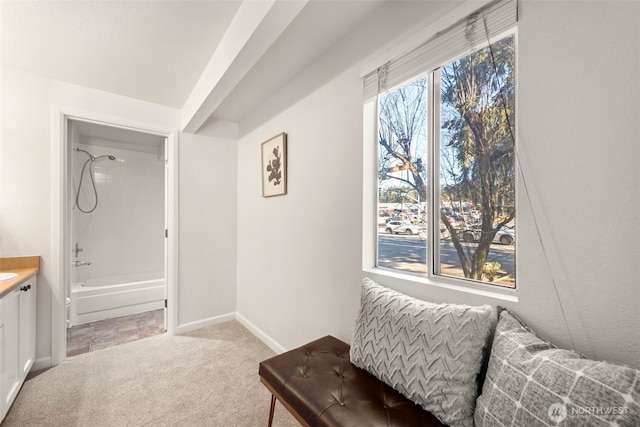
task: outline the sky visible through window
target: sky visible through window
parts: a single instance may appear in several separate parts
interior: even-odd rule
[[[379,96],[378,106],[379,152],[378,177],[378,266],[415,273],[443,275],[515,287],[515,189],[513,123],[515,99],[513,36],[508,36],[492,45],[444,66],[431,74],[441,90],[437,97],[429,93],[428,76],[422,76]],[[429,158],[427,125],[430,113],[437,132],[436,160]],[[438,234],[434,255],[427,254],[427,235]],[[428,212],[428,202],[432,190],[434,192],[438,211],[435,215]],[[439,170],[434,182],[430,182],[431,170]],[[436,108],[429,108],[429,102],[439,102]],[[435,265],[434,272],[427,272],[428,265]]]

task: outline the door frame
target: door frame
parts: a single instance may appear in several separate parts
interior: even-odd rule
[[[93,123],[158,135],[166,138],[168,148],[165,177],[166,185],[165,207],[168,236],[166,241],[165,262],[166,276],[165,291],[167,305],[165,326],[168,334],[174,334],[177,328],[178,312],[178,214],[178,153],[179,135],[177,130],[138,122],[118,117],[105,116],[92,112],[56,106],[52,106],[52,207],[51,266],[53,282],[51,286],[52,296],[51,301],[51,367],[59,364],[66,359],[66,283],[71,279],[71,255],[70,222],[71,218],[70,203],[73,198],[70,175],[70,159],[71,151],[68,144],[67,125],[68,119]]]

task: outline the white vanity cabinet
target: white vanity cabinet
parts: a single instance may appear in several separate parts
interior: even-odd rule
[[[2,299],[4,318],[3,364],[2,399],[3,407],[3,418],[18,392],[20,387],[19,374],[19,324],[20,290],[18,286],[5,295]]]
[[[36,278],[32,277],[19,284],[1,298],[0,303],[3,323],[0,329],[0,343],[2,349],[0,359],[2,368],[1,375],[2,380],[0,385],[2,400],[0,404],[0,420],[4,418],[20,389],[33,364],[35,357],[35,322]]]
[[[32,367],[35,359],[36,329],[36,278],[34,277],[25,282],[20,288],[20,309],[19,332],[19,358],[20,374],[24,380]]]
[[[3,390],[4,374],[4,305],[2,300],[0,300],[0,392],[4,391]],[[6,413],[5,408],[4,393],[0,393],[0,423]]]

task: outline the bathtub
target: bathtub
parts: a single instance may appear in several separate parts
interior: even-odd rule
[[[70,296],[70,326],[74,325],[149,311],[164,307],[165,291],[165,282],[162,272],[153,274],[142,274],[91,279],[72,284]]]

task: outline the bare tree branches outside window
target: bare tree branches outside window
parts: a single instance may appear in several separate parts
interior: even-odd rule
[[[502,254],[496,249],[497,243],[511,244],[516,240],[513,225],[515,218],[515,128],[515,56],[514,37],[511,35],[433,72],[433,76],[441,89],[439,96],[428,96],[427,77],[421,77],[379,97],[379,170],[380,202],[398,200],[403,204],[410,200],[417,202],[420,210],[425,211],[431,185],[440,203],[440,224],[429,226],[425,223],[427,218],[418,216],[414,222],[421,223],[428,230],[446,230],[446,238],[441,241],[440,259],[435,261],[441,273],[480,281],[497,279],[510,286],[515,285],[515,250],[511,248],[511,256]],[[439,131],[439,159],[427,158],[427,120],[430,110],[439,111],[439,117],[434,117],[433,122]],[[439,170],[438,182],[428,183],[428,168]],[[439,108],[428,108],[428,99],[440,100]],[[451,252],[443,256],[448,247]],[[455,262],[450,261],[455,252]],[[396,208],[394,213],[402,215]]]

